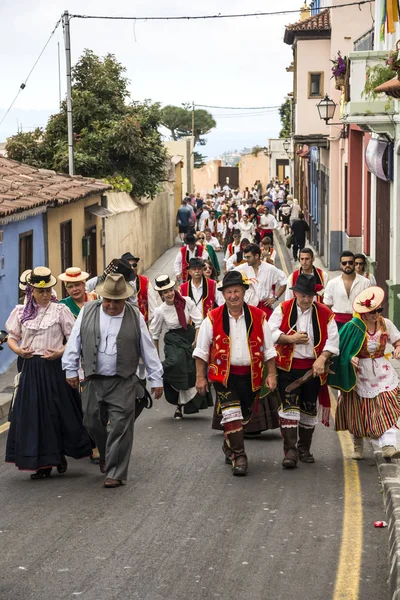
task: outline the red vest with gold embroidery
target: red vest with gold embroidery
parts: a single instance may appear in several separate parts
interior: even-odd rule
[[[223,313],[225,305],[221,306],[211,311],[208,315],[213,327],[213,340],[210,352],[208,371],[208,379],[220,383],[226,387],[230,371],[230,339],[226,334],[223,328]],[[251,320],[250,334],[246,337],[250,356],[251,380],[253,392],[261,389],[262,381],[264,354],[264,345],[263,324],[265,320],[265,314],[259,309],[251,305],[247,305],[250,312]]]
[[[206,296],[202,298],[202,313],[204,319],[213,308],[215,304],[216,296],[216,283],[214,280],[205,278],[206,284],[207,289]],[[180,291],[182,296],[187,296],[191,297],[189,291],[189,282],[184,282],[180,287]]]
[[[187,272],[188,268],[188,262],[187,258],[188,250],[188,246],[184,245],[180,250],[182,258],[182,281],[186,283],[188,276]],[[196,245],[195,252],[195,256],[202,259],[204,247],[201,245]]]
[[[324,304],[314,302],[312,305],[312,310],[315,310],[315,316],[317,320],[319,335],[319,339],[314,340],[314,352],[316,359],[322,353],[328,338],[328,324],[333,319],[334,315],[330,309]],[[292,363],[295,348],[295,344],[281,344],[277,343],[275,347],[277,353],[276,362],[277,367],[285,371],[290,371]],[[293,298],[282,303],[280,306],[282,313],[282,322],[279,329],[286,335],[294,335],[295,331],[291,331],[291,315],[293,310],[297,310],[296,299]],[[320,378],[322,383],[326,380],[326,375]],[[296,321],[297,319],[297,311],[296,313]]]
[[[315,276],[318,284],[322,285],[324,288],[324,275],[323,271],[319,268],[315,267],[313,267]],[[297,269],[299,270],[294,271],[292,277],[292,286],[295,286],[296,282],[301,271],[301,269]],[[323,296],[316,294],[317,300],[317,302],[323,303]]]
[[[148,307],[148,292],[149,278],[138,274],[138,289],[137,293],[138,303],[138,307],[144,318],[147,324],[149,316]]]

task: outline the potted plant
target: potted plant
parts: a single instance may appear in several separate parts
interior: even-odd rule
[[[335,77],[335,89],[340,90],[345,84],[345,80],[347,68],[347,57],[342,57],[341,53],[339,50],[336,57],[330,61],[334,64],[331,69],[332,73],[332,77]]]
[[[400,51],[399,53],[400,40],[399,39],[394,50],[390,50],[386,59],[380,63],[368,68],[366,74],[366,81],[362,95],[369,100],[376,100],[380,94],[385,94],[392,97],[400,98],[400,84],[399,80],[400,74]]]

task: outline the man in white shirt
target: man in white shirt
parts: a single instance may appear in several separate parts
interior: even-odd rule
[[[205,221],[209,218],[210,214],[210,213],[206,204],[204,204],[201,208],[200,212],[200,216],[198,218],[198,231],[203,231],[205,226]]]
[[[327,284],[328,280],[328,274],[321,269],[314,266],[314,261],[315,259],[313,250],[310,248],[303,248],[300,252],[299,260],[300,264],[300,268],[289,275],[285,295],[285,300],[288,300],[294,297],[294,294],[292,288],[296,283],[298,277],[301,273],[310,275],[313,274],[316,279],[318,285],[320,286],[319,293],[314,296],[314,301],[323,301],[323,291]]]
[[[260,237],[261,241],[266,235],[271,239],[271,243],[273,244],[273,234],[274,230],[279,226],[273,214],[270,213],[268,208],[264,206],[264,211],[260,218]]]
[[[249,244],[244,250],[244,257],[248,263],[239,266],[234,269],[245,274],[248,280],[256,280],[253,285],[259,300],[258,308],[264,311],[268,319],[272,315],[272,306],[280,297],[284,292],[286,288],[287,280],[283,271],[268,263],[261,261],[261,250],[257,244]],[[272,289],[275,284],[276,291],[274,295]]]
[[[190,233],[185,236],[185,244],[179,251],[176,257],[174,265],[174,273],[178,282],[183,282],[187,281],[188,272],[187,271],[190,258],[200,258],[204,260],[209,258],[207,251],[202,245],[196,244],[197,239],[195,235]]]
[[[251,417],[256,396],[263,383],[263,365],[267,370],[266,384],[272,392],[276,388],[275,353],[269,328],[263,313],[255,307],[247,305],[244,301],[245,292],[248,287],[238,271],[231,271],[224,276],[221,289],[225,300],[224,304],[210,312],[207,318],[202,323],[193,355],[196,359],[196,388],[200,394],[204,394],[208,388],[208,381],[212,382],[217,395],[217,413],[222,415],[221,425],[224,429],[224,440],[223,450],[227,463],[232,465],[233,475],[247,475],[247,457],[245,452],[243,426],[247,424]]]
[[[204,231],[206,244],[207,244],[211,245],[214,249],[215,251],[219,251],[221,250],[219,242],[217,238],[212,235],[211,230],[210,228],[205,228]]]
[[[335,319],[339,330],[344,324],[352,319],[353,311],[353,302],[360,292],[371,286],[370,280],[360,275],[355,272],[355,259],[354,254],[350,251],[342,251],[340,258],[340,267],[342,274],[337,277],[332,279],[327,283],[324,294],[324,303],[331,308],[335,316]]]
[[[275,309],[269,321],[273,340],[276,344],[277,356],[276,362],[278,369],[278,386],[281,402],[278,412],[280,420],[281,431],[284,442],[284,458],[282,464],[283,468],[295,468],[299,459],[306,463],[314,463],[314,458],[310,451],[313,433],[317,422],[318,400],[322,408],[322,421],[329,425],[329,413],[330,401],[326,383],[326,361],[332,356],[339,354],[339,336],[333,314],[323,303],[313,302],[316,284],[314,275],[300,274],[294,287],[294,298],[284,302]],[[311,369],[312,377],[291,391],[286,391],[287,387],[305,375]]]
[[[85,375],[85,383],[82,396],[85,427],[95,441],[100,453],[100,472],[107,474],[103,487],[112,488],[120,486],[127,478],[129,462],[132,448],[136,398],[143,397],[144,391],[135,374],[141,357],[145,365],[152,392],[155,398],[160,398],[163,392],[163,370],[156,350],[152,342],[142,315],[137,308],[125,301],[131,294],[131,286],[125,281],[123,275],[107,275],[104,282],[99,284],[95,290],[102,300],[86,303],[81,310],[76,321],[63,355],[62,364],[68,384],[77,389],[79,385],[78,372],[82,355]]]
[[[216,300],[217,292],[216,282],[212,279],[209,279],[204,276],[204,260],[197,258],[192,258],[189,262],[188,271],[190,276],[189,281],[182,284],[179,289],[182,296],[191,298],[202,315],[204,319],[210,310],[217,306]]]

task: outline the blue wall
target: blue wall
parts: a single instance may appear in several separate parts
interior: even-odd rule
[[[0,269],[0,329],[5,329],[5,323],[10,313],[18,302],[19,252],[19,238],[20,234],[33,230],[33,266],[40,266],[45,264],[45,255],[44,232],[43,221],[45,213],[19,221],[10,223],[6,225],[0,225],[0,228],[3,232],[3,242],[0,246],[0,257],[4,258],[4,269]],[[6,344],[0,354],[0,374],[5,372],[17,356],[11,351]]]

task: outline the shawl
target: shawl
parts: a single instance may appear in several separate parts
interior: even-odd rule
[[[27,284],[26,289],[26,302],[21,318],[21,324],[25,323],[26,321],[35,319],[38,313],[39,307],[35,300],[33,296],[33,288]],[[57,303],[59,302],[53,293],[51,293],[50,302]]]
[[[218,276],[220,273],[220,268],[218,258],[216,253],[212,245],[210,244],[206,246],[207,253],[208,251],[209,258],[213,265]]]
[[[332,368],[334,374],[329,375],[327,384],[344,392],[349,392],[356,386],[356,369],[351,363],[351,359],[359,353],[364,342],[366,334],[366,326],[360,317],[358,313],[354,313],[353,318],[340,329],[339,334],[340,341],[339,345],[340,355],[334,358]]]
[[[174,303],[178,318],[179,323],[183,329],[187,330],[188,326],[186,319],[185,310],[186,302],[180,293],[176,290],[175,291]]]

